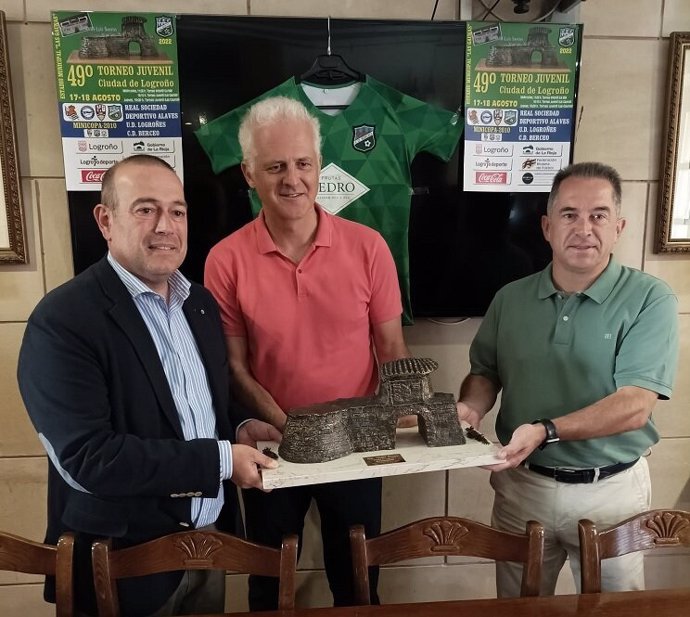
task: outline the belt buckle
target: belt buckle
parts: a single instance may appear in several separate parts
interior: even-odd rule
[[[554,477],[557,481],[561,481],[567,483],[593,483],[598,479],[599,473],[599,469],[579,469],[560,468],[556,469]]]

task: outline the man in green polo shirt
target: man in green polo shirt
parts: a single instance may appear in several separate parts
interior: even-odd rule
[[[462,383],[458,405],[458,416],[476,427],[502,392],[495,428],[503,446],[498,455],[506,461],[492,467],[491,484],[495,491],[492,525],[507,530],[523,533],[527,519],[537,519],[545,525],[545,559],[541,594],[553,594],[559,573],[567,556],[579,589],[579,550],[577,520],[588,517],[603,529],[650,507],[649,470],[644,455],[660,437],[650,415],[657,399],[670,398],[678,353],[677,299],[668,285],[652,276],[617,263],[610,255],[626,223],[621,216],[621,176],[612,168],[599,163],[577,163],[561,170],[555,177],[541,229],[553,252],[552,263],[543,271],[507,285],[497,293],[470,348],[471,371]],[[642,589],[645,584],[641,552],[603,561],[602,590]],[[499,598],[520,594],[521,565],[497,562],[497,586]]]

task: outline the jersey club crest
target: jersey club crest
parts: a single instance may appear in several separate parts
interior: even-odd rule
[[[353,127],[353,140],[352,144],[354,149],[360,152],[369,152],[375,147],[376,143],[375,126],[361,125],[359,126]]]

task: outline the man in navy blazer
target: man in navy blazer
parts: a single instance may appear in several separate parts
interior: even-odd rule
[[[96,615],[89,550],[92,540],[110,536],[116,549],[174,532],[211,525],[233,532],[238,510],[235,486],[261,488],[260,467],[274,467],[276,463],[252,447],[258,439],[281,439],[275,428],[255,419],[240,425],[237,444],[230,445],[235,429],[246,418],[230,399],[226,348],[217,306],[209,291],[186,280],[178,270],[187,250],[187,208],[181,183],[171,167],[158,158],[138,155],[117,163],[104,175],[101,202],[93,213],[108,246],[108,255],[72,280],[49,293],[34,310],[28,322],[19,357],[18,380],[25,405],[50,459],[48,485],[48,523],[45,542],[55,543],[62,532],[76,531],[75,594],[79,614]],[[222,612],[224,573],[202,573],[201,594],[186,593],[199,582],[186,580],[201,573],[173,573],[123,580],[118,588],[123,615],[171,615],[191,607],[194,612]],[[46,600],[54,600],[54,581],[46,580]]]

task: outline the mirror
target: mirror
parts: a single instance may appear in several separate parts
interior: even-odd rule
[[[670,39],[670,48],[664,147],[662,151],[662,163],[655,252],[690,252],[690,32],[673,32]]]
[[[27,262],[24,223],[18,166],[13,108],[12,103],[7,46],[7,38],[4,12],[0,11],[0,264],[22,264]]]

